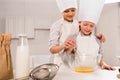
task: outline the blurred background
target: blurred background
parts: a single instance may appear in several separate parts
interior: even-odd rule
[[[15,63],[16,49],[18,38],[18,34],[25,33],[28,35],[28,39],[30,48],[30,56],[34,56],[32,57],[44,55],[49,55],[50,53],[48,49],[48,45],[49,33],[50,28],[53,23],[61,17],[61,14],[58,9],[56,4],[55,0],[0,0],[0,33],[3,33],[12,32],[11,54],[12,55],[13,67],[15,67]],[[104,7],[98,24],[97,25],[96,32],[104,34],[106,38],[106,42],[104,43],[103,44],[104,54],[103,54],[105,62],[113,66],[118,66],[119,61],[118,60],[116,57],[116,56],[120,56],[120,3],[118,2],[106,2]],[[77,19],[77,14],[76,17]]]

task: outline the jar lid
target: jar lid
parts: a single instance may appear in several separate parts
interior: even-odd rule
[[[24,36],[25,36],[26,38],[27,34],[18,34],[19,37]]]

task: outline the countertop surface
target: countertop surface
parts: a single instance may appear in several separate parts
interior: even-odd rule
[[[120,80],[120,79],[117,78],[118,73],[119,75],[119,70],[118,72],[119,67],[114,67],[117,69],[113,71],[107,70],[103,70],[99,69],[93,72],[85,73],[75,72],[67,68],[60,66],[60,67],[56,75],[53,80]],[[13,80],[15,79],[10,79]],[[31,80],[33,79],[28,79]]]
[[[119,74],[118,67],[114,67],[117,69],[113,71],[105,70],[103,70],[99,69],[93,72],[86,73],[74,72],[74,71],[63,68],[59,70],[57,74],[54,78],[53,80],[74,80],[72,79],[77,80],[120,80],[120,79],[117,78],[117,74]]]

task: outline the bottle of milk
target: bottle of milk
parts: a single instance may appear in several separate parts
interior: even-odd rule
[[[29,75],[29,47],[27,38],[26,34],[19,34],[19,39],[16,52],[16,64],[15,77],[17,79],[23,79],[28,77]]]

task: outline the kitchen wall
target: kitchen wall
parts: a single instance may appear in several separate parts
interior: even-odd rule
[[[11,49],[13,61],[13,65],[15,65],[16,48],[18,39],[18,36],[16,36],[20,33],[26,33],[28,35],[30,48],[30,55],[34,55],[47,54],[49,55],[50,54],[48,50],[48,43],[49,33],[49,29],[53,22],[60,18],[60,14],[56,4],[54,0],[47,0],[49,1],[43,0],[0,0],[0,31],[1,33],[12,32],[12,37],[13,37],[11,45]]]
[[[22,33],[26,33],[28,34],[30,49],[30,55],[35,55],[50,54],[49,50],[48,49],[48,43],[49,33],[49,29],[53,22],[60,18],[61,16],[57,7],[55,0],[0,0],[0,32],[2,33],[11,32],[13,33],[13,37],[11,45],[11,52],[13,60],[13,64],[15,65],[16,47],[18,39],[18,38],[17,34]],[[99,33],[103,33],[105,36],[107,40],[106,41],[103,45],[104,53],[104,59],[108,64],[116,66],[118,62],[117,58],[115,57],[120,54],[119,44],[120,40],[119,21],[120,16],[119,11],[120,11],[119,9],[120,7],[118,3],[113,3],[115,4],[105,5],[99,22],[97,28],[97,32]]]
[[[105,35],[106,39],[106,41],[103,45],[104,50],[104,54],[102,55],[104,55],[104,59],[108,64],[113,65],[120,65],[120,63],[116,57],[116,56],[120,56],[120,46],[119,48],[120,44],[120,4],[118,3],[114,3],[112,4],[107,4],[105,5],[100,19],[98,24],[97,29],[98,33],[103,33]]]

